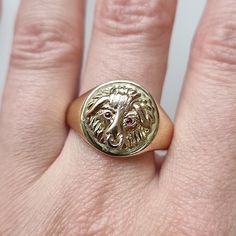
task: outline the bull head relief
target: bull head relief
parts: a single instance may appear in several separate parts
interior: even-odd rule
[[[85,126],[90,136],[94,139],[93,141],[104,149],[104,148],[115,153],[117,150],[127,152],[131,149],[133,149],[144,146],[146,142],[150,139],[149,136],[153,132],[153,125],[158,122],[158,116],[156,108],[152,100],[144,91],[133,85],[126,85],[121,83],[117,85],[112,85],[99,89],[96,94],[90,98],[87,105],[87,109],[84,114],[85,118]]]

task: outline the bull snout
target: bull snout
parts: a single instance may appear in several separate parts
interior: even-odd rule
[[[124,140],[123,135],[119,135],[115,137],[111,135],[110,136],[108,139],[108,143],[110,147],[114,148],[118,148],[123,146]]]
[[[115,117],[113,121],[107,129],[105,133],[106,133],[107,139],[107,141],[110,147],[114,148],[118,148],[123,146],[124,142],[124,136],[122,132],[122,128],[120,122],[120,116],[119,112],[118,112]]]

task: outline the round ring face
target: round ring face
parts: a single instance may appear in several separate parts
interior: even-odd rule
[[[101,151],[114,156],[131,156],[145,149],[153,140],[158,130],[159,122],[159,113],[155,102],[151,95],[140,86],[132,82],[126,81],[114,81],[101,85],[93,90],[84,102],[81,114],[81,124],[84,134],[88,141]]]

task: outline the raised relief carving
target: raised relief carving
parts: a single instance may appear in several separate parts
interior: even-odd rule
[[[153,101],[147,93],[141,89],[132,84],[120,83],[117,84],[113,83],[101,88],[91,96],[86,106],[86,110],[84,112],[84,125],[89,135],[93,142],[107,152],[112,153],[122,153],[125,155],[142,148],[148,142],[152,139],[156,128],[157,130],[158,118],[157,109]]]

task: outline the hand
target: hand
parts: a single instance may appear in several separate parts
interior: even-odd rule
[[[169,44],[176,7],[176,0],[101,0],[97,1],[95,22],[89,56],[82,78],[78,80],[81,68],[83,46],[84,2],[76,0],[22,0],[16,24],[15,37],[0,119],[0,235],[6,236],[47,235],[121,235],[148,236],[152,235],[165,236],[236,236],[236,39],[236,0],[209,0],[202,20],[195,36],[187,75],[176,118],[173,142],[163,164],[151,153],[136,157],[121,160],[104,156],[89,146],[74,131],[69,131],[65,121],[66,111],[70,103],[78,94],[77,85],[80,80],[79,95],[103,82],[118,79],[128,79],[140,83],[150,91],[156,99],[160,99],[162,84],[165,77]]]

